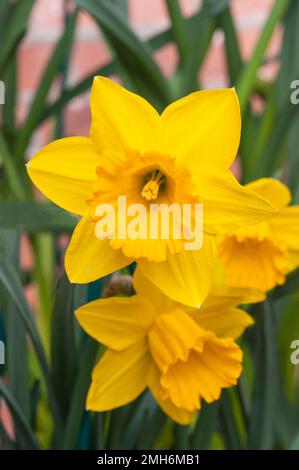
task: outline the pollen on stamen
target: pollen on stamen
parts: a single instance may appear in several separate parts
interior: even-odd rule
[[[146,199],[146,201],[156,200],[159,194],[160,187],[164,184],[165,180],[165,176],[158,170],[151,172],[149,181],[145,184],[143,188],[141,193],[142,197]]]

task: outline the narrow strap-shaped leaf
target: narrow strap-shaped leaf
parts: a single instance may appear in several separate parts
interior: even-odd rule
[[[25,31],[29,15],[35,2],[34,0],[24,0],[16,2],[11,8],[10,11],[5,29],[5,37],[2,37],[0,52],[0,73],[2,76],[2,71],[4,66],[6,62],[13,54],[15,47]]]
[[[298,433],[291,444],[289,448],[289,450],[297,450],[298,452],[299,448],[299,431]]]
[[[104,0],[75,0],[75,4],[79,7],[89,12],[97,22],[105,34],[117,55],[118,60],[121,65],[126,71],[137,91],[142,94],[154,104],[158,107],[163,107],[171,101],[171,96],[169,87],[162,73],[154,61],[151,50],[147,44],[142,42],[129,27],[122,15],[113,4]]]
[[[112,0],[113,2],[116,6],[121,12],[124,16],[126,19],[127,17],[129,12],[128,9],[128,0]]]
[[[236,420],[236,417],[233,410],[231,400],[227,390],[223,390],[219,406],[219,421],[221,430],[221,434],[223,438],[226,450],[239,450],[242,448],[242,444],[241,439]]]
[[[3,310],[6,314],[7,354],[7,366],[9,377],[9,388],[27,420],[29,420],[30,414],[29,389],[28,358],[28,348],[26,336],[26,330],[23,322],[19,315],[16,306],[6,294],[3,298]],[[10,258],[17,272],[19,271],[19,249],[20,237],[18,232],[10,230],[6,231],[1,230],[0,235],[0,242],[2,247]],[[18,432],[16,430],[16,439],[22,447],[22,436],[18,436]]]
[[[7,433],[6,429],[5,429],[3,424],[0,419],[0,450],[14,450],[15,448],[15,444]]]
[[[274,421],[277,403],[278,393],[278,380],[277,373],[278,369],[276,345],[275,325],[275,320],[272,305],[270,299],[255,306],[257,319],[255,327],[256,331],[255,369],[255,373],[253,395],[248,435],[248,448],[253,449],[269,450],[272,449],[274,437]]]
[[[298,80],[299,74],[299,2],[291,2],[285,18],[284,27],[284,33],[281,54],[281,64],[275,87],[275,98],[279,110],[283,108],[285,103],[290,101],[290,96],[295,90],[290,88],[294,80]],[[295,191],[299,181],[299,175],[298,154],[297,149],[299,145],[299,135],[298,131],[299,121],[299,114],[298,112],[289,128],[285,149],[285,160],[288,168],[287,181],[288,185],[292,191]],[[298,108],[298,105],[293,105],[294,108]]]
[[[228,6],[218,15],[218,22],[220,26],[224,33],[225,41],[225,50],[228,68],[229,75],[231,84],[234,85],[237,81],[240,75],[242,68],[242,62],[239,44],[237,35],[234,23],[229,6]]]
[[[100,68],[96,69],[91,73],[85,77],[79,82],[71,87],[65,89],[62,95],[57,98],[53,103],[46,105],[38,122],[40,124],[50,117],[56,114],[70,101],[75,97],[85,92],[91,88],[94,77],[98,75],[109,76],[117,72],[117,64],[116,60],[112,60],[112,61]],[[154,36],[147,41],[148,46],[154,51],[158,49],[173,40],[173,33],[172,28],[169,28],[164,31]],[[198,14],[196,14],[186,19],[187,31],[192,31],[197,23]]]
[[[277,286],[273,291],[271,295],[272,300],[276,300],[288,295],[290,295],[299,292],[299,268],[288,275],[286,282],[281,286]]]
[[[211,15],[207,2],[205,1],[201,10],[196,17],[196,21],[194,21],[191,29],[189,28],[191,38],[190,43],[190,51],[184,67],[182,79],[182,89],[181,94],[184,95],[193,91],[197,91],[199,87],[198,78],[199,71],[207,52],[216,27],[216,22],[215,17]]]
[[[74,333],[74,323],[75,319],[73,311],[74,298],[74,286],[68,280],[65,273],[60,280],[56,290],[56,296],[53,308],[52,318],[51,353],[51,368],[53,384],[56,391],[56,395],[60,405],[60,409],[63,416],[67,415],[69,405],[69,401],[73,388],[76,376],[78,361]]]
[[[243,114],[247,107],[250,95],[255,83],[257,71],[263,60],[265,52],[273,33],[283,16],[289,4],[290,0],[276,0],[276,1],[267,19],[257,43],[255,50],[249,62],[244,67],[237,86],[241,110]]]
[[[216,401],[215,403],[209,404],[204,403],[198,417],[194,431],[190,438],[190,450],[207,450],[210,448],[213,435],[217,430],[218,420],[218,415],[220,402]]]
[[[38,449],[39,445],[37,440],[26,419],[22,411],[11,393],[3,381],[3,380],[0,376],[0,394],[5,400],[13,416],[15,421],[17,424],[18,430],[22,435],[23,440],[26,441],[27,449]]]
[[[175,423],[174,428],[174,448],[177,449],[181,450],[185,450],[189,449],[189,443],[190,431],[189,426],[183,426]]]
[[[76,444],[85,407],[85,402],[91,379],[91,373],[94,366],[99,347],[99,344],[90,338],[87,338],[84,346],[81,351],[79,369],[76,381],[71,398],[70,407],[63,440],[62,448],[66,450],[73,450],[76,448]]]
[[[30,140],[32,133],[36,126],[42,113],[52,83],[57,74],[62,61],[71,46],[74,34],[77,16],[77,11],[69,15],[67,24],[62,36],[58,42],[47,65],[39,84],[39,86],[36,92],[25,122],[20,131],[16,145],[16,159],[21,159]]]
[[[7,143],[3,135],[0,130],[0,155],[3,161],[5,174],[7,178],[9,185],[10,189],[17,200],[25,200],[27,196],[26,191],[23,184],[23,181],[19,174],[17,170],[16,163],[12,155],[9,150]]]
[[[180,55],[181,61],[184,61],[188,53],[189,47],[189,40],[188,33],[186,29],[186,25],[184,17],[182,15],[181,9],[178,0],[166,0],[167,7],[169,16],[171,20],[172,28],[175,39],[176,44]]]
[[[61,431],[61,419],[54,392],[51,380],[50,373],[44,349],[37,329],[23,292],[23,289],[15,270],[15,267],[1,249],[0,278],[0,282],[9,295],[14,303],[21,318],[24,323],[29,336],[31,339],[43,373],[48,392],[49,402],[53,415],[57,432]]]
[[[23,202],[5,201],[7,202],[0,202],[0,212],[1,228],[6,229],[17,229],[24,230],[30,233],[47,232],[45,231],[58,232],[72,232],[77,222],[76,217],[72,216],[53,204],[43,203],[37,203],[33,201]]]
[[[10,132],[14,132],[16,124],[15,119],[15,114],[17,107],[16,102],[17,104],[17,60],[16,56],[12,56],[6,68],[3,80],[5,84],[5,101],[3,113],[3,121],[5,126],[7,126]]]

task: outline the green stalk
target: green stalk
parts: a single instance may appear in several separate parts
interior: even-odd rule
[[[9,408],[17,423],[18,428],[22,434],[23,438],[26,443],[26,449],[39,449],[39,444],[34,434],[31,429],[27,420],[15,399],[5,384],[2,378],[0,378],[0,394],[5,400]]]
[[[291,0],[277,0],[264,26],[255,50],[249,63],[244,68],[239,81],[237,87],[241,110],[243,115],[247,107],[249,98],[255,84],[257,71],[263,60],[265,52],[274,31],[279,22],[283,16]]]
[[[4,167],[11,190],[16,198],[17,199],[23,201],[27,198],[27,195],[22,182],[16,169],[12,155],[10,153],[4,138],[0,133],[0,155],[2,158],[4,165]]]
[[[180,56],[182,63],[185,60],[188,53],[189,45],[188,36],[187,32],[184,18],[182,15],[180,7],[178,0],[166,0],[167,7],[169,16],[172,24],[172,28],[177,46]]]
[[[196,27],[194,27],[194,31],[191,48],[192,50],[188,57],[184,66],[181,79],[182,81],[181,91],[180,95],[183,96],[189,93],[196,91],[200,88],[198,77],[199,71],[205,58],[213,36],[213,34],[216,28],[216,22],[214,18],[209,15],[208,4],[204,3],[201,11],[197,18]]]
[[[64,439],[62,445],[62,450],[73,450],[75,449],[85,407],[86,396],[90,385],[91,375],[99,349],[99,344],[90,338],[87,338],[84,347],[82,351],[80,364],[76,382],[74,386],[73,394],[70,398],[70,408],[65,430],[64,435]]]
[[[222,11],[218,18],[218,23],[221,29],[223,30],[225,38],[225,47],[226,57],[229,75],[231,84],[234,84],[238,79],[243,66],[237,34],[232,15],[229,6]]]
[[[53,293],[51,288],[53,280],[53,247],[54,243],[52,234],[38,234],[31,238],[32,243],[35,255],[35,261],[34,276],[38,286],[39,302],[38,317],[37,321],[47,356],[49,359],[50,349],[51,314],[52,310],[53,298]]]

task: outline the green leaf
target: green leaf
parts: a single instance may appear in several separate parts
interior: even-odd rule
[[[279,112],[290,99],[290,96],[293,91],[290,84],[299,77],[299,2],[291,2],[285,20],[283,42],[281,52],[281,64],[275,87],[275,97],[278,104]],[[298,155],[297,150],[299,143],[298,131],[299,119],[298,112],[292,123],[289,123],[289,129],[287,137],[285,159],[288,166],[288,184],[294,192],[299,182],[299,176]],[[298,108],[298,105],[293,105],[294,108]]]
[[[5,25],[5,33],[2,38],[1,42],[0,57],[0,75],[2,75],[4,66],[8,60],[13,54],[15,49],[23,35],[26,29],[27,21],[33,6],[35,2],[34,0],[24,0],[16,2],[10,9],[7,17],[7,21]]]
[[[7,368],[9,376],[9,388],[28,421],[30,416],[29,391],[28,358],[28,347],[26,337],[26,331],[23,323],[18,313],[15,305],[7,295],[3,296],[2,309],[5,314],[6,320],[7,348]],[[0,230],[0,244],[7,254],[15,267],[17,273],[19,270],[19,234],[14,231],[6,231]],[[16,439],[22,449],[22,438],[16,431]]]
[[[75,12],[68,16],[68,21],[64,31],[54,50],[50,59],[46,67],[37,89],[25,122],[20,131],[18,137],[15,152],[17,161],[24,157],[23,156],[31,137],[32,133],[39,122],[39,119],[43,111],[50,88],[63,60],[72,44],[76,24],[77,12]]]
[[[78,360],[74,332],[74,323],[75,319],[74,312],[74,292],[75,286],[68,281],[65,273],[60,280],[56,290],[56,296],[53,308],[52,318],[51,353],[51,368],[53,384],[56,391],[56,395],[60,405],[61,414],[64,418],[67,415],[71,396],[77,373]]]
[[[47,388],[50,406],[53,414],[53,418],[55,422],[57,432],[62,431],[61,423],[61,419],[54,392],[51,380],[50,373],[45,352],[37,329],[31,313],[28,306],[27,301],[24,295],[23,289],[13,263],[9,259],[7,255],[0,246],[1,263],[0,264],[0,282],[16,307],[19,315],[25,325],[27,333],[31,339],[34,348],[39,361]]]
[[[181,80],[181,94],[182,96],[191,92],[197,91],[199,87],[198,76],[200,68],[204,60],[212,39],[216,26],[216,22],[215,17],[211,16],[209,12],[208,4],[205,2],[201,10],[198,15],[197,14],[191,27],[189,27],[190,41],[190,51],[183,69]]]
[[[152,57],[152,52],[148,44],[141,42],[134,32],[129,27],[123,17],[114,5],[103,0],[75,0],[75,4],[79,7],[89,12],[97,22],[116,53],[118,61],[126,71],[137,91],[159,108],[163,107],[171,101],[171,96],[169,88],[166,81],[157,65]]]
[[[233,19],[231,13],[230,9],[228,6],[219,13],[218,20],[219,25],[224,32],[225,42],[225,48],[226,58],[231,85],[235,85],[236,84],[241,72],[243,66],[238,39]]]
[[[240,434],[238,428],[235,414],[233,408],[231,398],[227,391],[228,390],[223,390],[222,395],[220,399],[219,410],[219,420],[221,431],[222,436],[227,450],[239,450],[242,446]]]
[[[299,431],[298,433],[294,439],[289,449],[290,450],[299,450]]]
[[[4,426],[0,420],[0,450],[14,450],[16,446],[15,445],[15,444],[8,435],[6,430],[4,427]]]
[[[99,344],[90,338],[87,338],[85,344],[81,349],[80,358],[79,369],[70,400],[69,412],[64,434],[64,439],[62,445],[62,449],[69,450],[73,450],[76,448],[76,444],[84,411],[86,398],[91,380],[91,373],[95,363],[99,348]]]
[[[218,419],[218,415],[220,402],[216,401],[215,403],[209,404],[204,403],[201,409],[197,420],[195,429],[190,439],[190,450],[208,450],[211,445],[213,434],[217,431]]]
[[[209,1],[208,5],[210,14],[215,16],[221,14],[229,5],[230,0],[209,0]]]
[[[127,17],[129,12],[128,9],[128,0],[112,0],[113,2],[121,12],[124,16],[126,19]]]
[[[276,300],[286,296],[289,295],[299,292],[299,268],[288,275],[285,284],[276,287],[271,294],[271,299]]]
[[[3,380],[0,376],[0,394],[5,400],[12,414],[15,423],[17,423],[17,427],[18,431],[22,436],[23,441],[26,443],[26,447],[29,451],[29,449],[39,449],[39,444],[24,415],[18,404],[9,390],[3,381]]]
[[[273,33],[283,16],[291,0],[276,0],[276,1],[267,19],[257,43],[255,50],[251,57],[250,61],[244,67],[239,81],[237,87],[240,102],[241,112],[244,113],[248,105],[250,96],[255,84],[257,71],[263,60],[265,52]]]
[[[70,215],[66,212],[53,204],[30,202],[8,202],[0,202],[0,212],[1,228],[10,229],[15,229],[24,230],[30,233],[43,232],[51,231],[52,232],[65,232],[69,233],[73,231],[78,221],[76,217]]]
[[[53,103],[46,105],[39,120],[39,124],[40,124],[50,117],[60,112],[65,105],[75,97],[87,91],[91,88],[94,77],[98,75],[107,76],[113,75],[117,70],[117,60],[113,60],[102,67],[95,70],[75,85],[64,90],[62,95],[57,98]],[[166,44],[170,42],[174,39],[172,29],[169,28],[149,39],[147,42],[149,48],[155,51]],[[186,19],[187,31],[189,32],[189,36],[192,37],[197,25],[198,14],[196,14],[191,17]]]
[[[248,440],[248,448],[253,449],[268,450],[272,449],[274,438],[274,424],[278,395],[278,369],[276,343],[275,322],[275,317],[270,299],[254,307],[257,314],[257,320],[255,326],[256,337],[255,352],[255,372],[253,394],[251,412],[249,423]]]
[[[181,9],[178,0],[166,0],[166,4],[168,11],[169,16],[171,20],[172,28],[175,39],[176,44],[180,55],[181,61],[184,61],[188,53],[189,49],[189,39],[184,18],[182,15]]]
[[[15,132],[15,117],[17,97],[17,60],[16,56],[12,56],[10,60],[3,76],[3,80],[5,84],[5,101],[3,115],[3,121],[4,125],[8,128],[10,132]]]
[[[24,187],[22,178],[21,178],[17,168],[16,163],[8,147],[8,144],[1,131],[0,132],[0,156],[3,162],[5,174],[8,182],[9,187],[16,199],[21,200],[25,200],[27,196],[26,191]]]

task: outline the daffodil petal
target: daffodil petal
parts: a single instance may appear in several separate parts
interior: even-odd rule
[[[180,253],[169,255],[165,262],[155,263],[148,262],[147,260],[140,260],[138,263],[144,275],[168,296],[175,301],[194,307],[199,307],[207,296],[211,286],[211,281],[214,264],[214,237],[205,234],[202,248],[196,251],[186,250]]]
[[[203,329],[212,331],[220,338],[229,338],[236,339],[244,332],[246,328],[254,323],[252,317],[242,310],[235,307],[220,307],[213,309],[208,309],[203,306],[200,310],[194,311],[193,318]]]
[[[190,423],[194,418],[196,416],[196,412],[190,412],[182,408],[179,408],[174,405],[170,399],[162,399],[161,396],[160,373],[157,367],[153,363],[150,370],[149,379],[149,387],[152,394],[155,399],[163,411],[174,421],[182,425],[186,425]]]
[[[265,293],[257,289],[236,287],[214,286],[200,309],[190,309],[189,313],[200,326],[206,330],[213,331],[217,337],[223,338],[228,337],[235,339],[241,335],[247,327],[254,323],[252,317],[242,310],[237,308],[237,305],[242,304],[262,302],[267,297]]]
[[[290,272],[299,267],[299,250],[297,251],[289,250],[288,255],[288,272]]]
[[[153,283],[144,275],[140,267],[137,267],[133,277],[133,285],[136,292],[142,296],[146,297],[150,303],[154,306],[157,312],[165,312],[170,310],[174,306],[174,302],[168,297]]]
[[[229,167],[235,159],[240,141],[241,121],[238,98],[234,89],[222,89],[218,90],[206,90],[193,93],[169,105],[162,115],[162,150],[175,156],[179,159],[193,165],[220,165]]]
[[[76,312],[77,319],[84,330],[91,336],[99,342],[115,350],[122,350],[141,340],[146,334],[148,328],[153,320],[154,312],[146,298],[147,297],[134,296],[127,298],[117,298],[99,299],[89,303],[79,308]]]
[[[187,361],[181,361],[170,367],[161,379],[161,384],[175,405],[179,407],[183,407],[192,411],[200,405],[201,398],[210,403],[219,399],[222,388],[230,387],[236,384],[242,369],[242,352],[238,345],[230,338],[220,339],[216,337],[211,333],[210,338],[205,341],[203,352],[199,353],[192,351]]]
[[[81,215],[85,214],[89,208],[85,200],[92,194],[92,183],[96,177],[96,168],[100,161],[100,155],[96,147],[89,138],[83,137],[71,137],[54,141],[41,150],[31,159],[27,165],[27,170],[30,177],[34,184],[39,188],[42,193],[55,203],[68,211]]]
[[[290,206],[282,209],[278,215],[269,221],[270,226],[271,230],[274,235],[276,234],[278,238],[284,241],[290,250],[299,251],[299,204],[294,206]]]
[[[279,211],[267,201],[256,193],[238,183],[236,179],[230,171],[223,168],[216,171],[212,168],[202,167],[193,170],[193,177],[203,204],[204,230],[210,233],[219,234],[232,232],[243,226],[257,223],[270,218]]]
[[[91,282],[109,274],[130,264],[133,261],[123,255],[121,250],[114,250],[110,245],[109,240],[100,240],[95,235],[95,225],[88,215],[85,215],[78,224],[73,234],[65,256],[65,265],[66,271],[71,282],[78,283],[86,283]]]
[[[136,149],[142,152],[152,150],[159,138],[160,123],[160,119],[159,115],[153,107],[143,98],[129,91],[105,77],[95,77],[93,84],[91,95],[91,103],[92,123],[90,131],[90,136],[100,150],[111,150],[122,152],[127,149]]]
[[[291,201],[291,193],[288,187],[282,183],[278,180],[273,178],[262,178],[246,184],[246,187],[253,191],[254,191],[267,200],[274,206],[280,209],[287,206]]]
[[[148,382],[148,372],[151,364],[151,360],[146,341],[143,340],[122,351],[107,350],[94,369],[92,375],[92,383],[88,393],[86,408],[90,410],[97,411],[104,411],[113,409],[127,404],[136,399],[144,390],[147,386]]]
[[[202,309],[209,310],[221,307],[230,307],[235,306],[241,304],[247,304],[261,302],[265,300],[266,294],[258,289],[238,287],[234,287],[221,285],[222,286],[214,286],[210,293],[208,297],[202,305]]]

